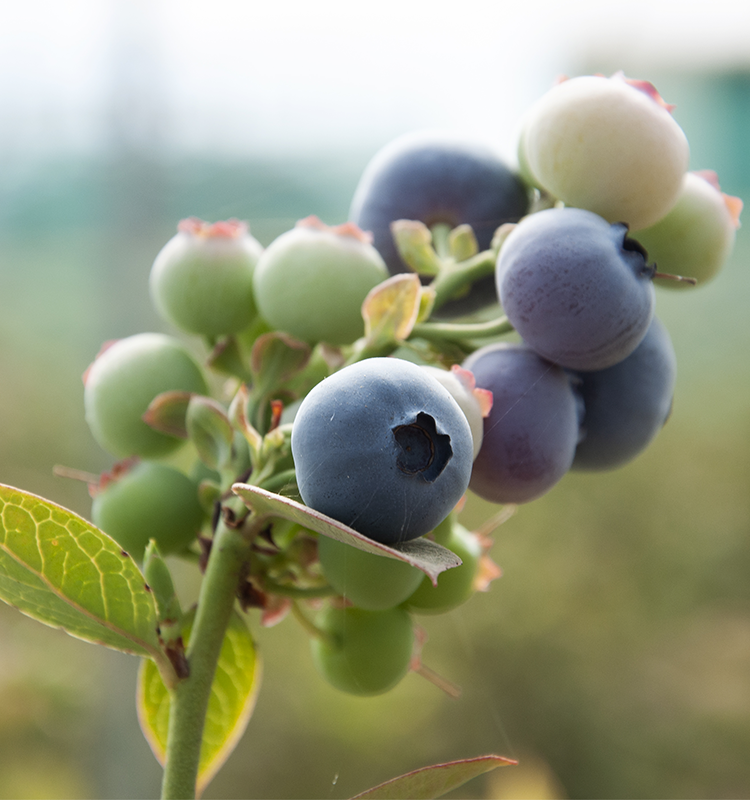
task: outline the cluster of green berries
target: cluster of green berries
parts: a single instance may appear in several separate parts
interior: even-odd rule
[[[364,696],[389,690],[418,663],[412,615],[444,613],[465,602],[499,573],[488,555],[490,541],[458,523],[456,511],[468,488],[493,503],[526,503],[547,491],[570,469],[611,469],[636,457],[662,427],[671,409],[676,364],[668,333],[654,316],[654,283],[685,287],[675,274],[705,282],[716,274],[731,252],[742,202],[721,194],[714,174],[688,172],[688,140],[651,84],[618,76],[576,78],[559,83],[529,111],[522,130],[517,173],[483,143],[415,133],[389,144],[365,170],[352,202],[350,221],[333,228],[310,216],[263,249],[243,222],[184,220],[154,261],[150,280],[151,298],[162,317],[182,333],[202,338],[207,354],[203,364],[174,336],[143,332],[103,348],[85,376],[85,418],[100,445],[121,462],[93,488],[92,520],[138,559],[153,538],[163,553],[205,555],[233,483],[245,481],[298,501],[383,547],[375,551],[311,531],[286,519],[275,520],[254,548],[244,592],[269,620],[293,605],[290,597],[328,597],[310,628],[314,663],[331,685]],[[454,553],[462,563],[432,579],[398,553],[421,536]],[[195,456],[185,471],[165,462],[189,441]],[[487,311],[499,303],[505,316],[492,328]],[[495,340],[514,328],[523,340],[513,345]]]

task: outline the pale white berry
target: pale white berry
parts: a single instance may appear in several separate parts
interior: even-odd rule
[[[611,222],[625,222],[632,231],[652,225],[667,214],[677,201],[689,158],[689,146],[684,133],[652,85],[642,81],[632,81],[617,73],[614,77],[584,76],[565,80],[551,89],[529,111],[522,135],[521,148],[526,166],[538,185],[565,204],[593,211]]]

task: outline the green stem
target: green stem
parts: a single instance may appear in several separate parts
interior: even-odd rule
[[[347,366],[372,357],[383,357],[391,355],[400,345],[400,342],[393,340],[377,344],[369,342],[363,338],[355,343],[349,356],[343,366]]]
[[[327,642],[332,645],[336,644],[333,636],[317,627],[304,613],[299,607],[297,603],[293,601],[292,608],[292,612],[294,616],[311,638],[317,638]]]
[[[412,331],[412,336],[434,341],[458,341],[483,338],[501,335],[513,331],[513,327],[505,315],[496,319],[481,323],[449,323],[427,322],[415,325]]]
[[[258,485],[262,488],[268,491],[276,492],[285,486],[292,484],[296,484],[296,473],[295,469],[289,469],[276,474],[264,480],[260,481]]]
[[[271,593],[298,599],[312,599],[328,597],[336,594],[336,591],[331,587],[327,585],[319,587],[309,588],[303,588],[288,586],[270,581],[266,579],[263,584],[263,588]]]
[[[494,273],[497,258],[496,253],[491,250],[486,250],[466,260],[453,265],[446,264],[441,272],[431,284],[436,294],[435,304],[434,308],[437,309],[451,299],[457,292],[481,278]]]
[[[221,648],[234,605],[236,594],[243,571],[250,554],[250,541],[259,527],[259,520],[249,517],[240,529],[230,527],[221,520],[217,528],[200,593],[196,615],[186,654],[191,676],[177,684],[171,694],[166,760],[162,786],[162,797],[185,800],[195,796],[204,725],[214,676]],[[240,508],[231,501],[227,504],[239,513],[244,513],[244,507]]]
[[[450,225],[443,223],[436,223],[431,229],[433,247],[439,258],[443,260],[448,259],[450,255],[449,237],[452,229]]]

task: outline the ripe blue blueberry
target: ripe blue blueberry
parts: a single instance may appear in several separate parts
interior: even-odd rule
[[[543,357],[564,367],[579,370],[598,370],[611,366],[629,355],[645,335],[654,312],[653,266],[647,265],[645,249],[627,236],[627,225],[611,224],[592,212],[574,208],[552,208],[527,216],[510,234],[500,250],[496,275],[499,295],[505,313],[525,342]]]
[[[402,219],[418,220],[430,227],[441,223],[453,228],[460,224],[470,224],[474,230],[480,250],[488,248],[495,230],[503,223],[518,221],[528,210],[528,193],[523,183],[488,146],[483,143],[432,132],[416,132],[399,137],[377,153],[366,168],[357,187],[350,210],[350,219],[363,229],[373,233],[373,244],[383,257],[391,274],[410,271],[397,252],[390,228],[391,221]],[[496,300],[493,284],[489,279],[478,283],[471,296],[452,303],[454,313]]]
[[[449,392],[419,366],[396,358],[373,358],[348,366],[322,381],[305,397],[296,415],[292,433],[292,450],[300,495],[309,506],[348,525],[372,539],[388,544],[411,539],[431,531],[446,517],[465,492],[470,478],[473,450],[472,437],[467,419]]]
[[[632,354],[617,364],[603,371],[577,373],[581,383],[579,389],[584,403],[583,439],[577,447],[573,464],[573,469],[592,470],[604,470],[618,467],[633,459],[644,450],[664,424],[670,413],[676,375],[676,358],[668,332],[658,319],[654,318],[645,337]]]

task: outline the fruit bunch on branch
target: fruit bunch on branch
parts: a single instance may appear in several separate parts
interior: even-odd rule
[[[263,248],[242,221],[184,220],[154,260],[149,287],[154,306],[176,333],[140,333],[105,345],[84,376],[85,417],[97,442],[117,460],[105,475],[87,477],[92,498],[91,522],[12,486],[0,488],[0,597],[25,613],[79,637],[143,657],[137,705],[143,731],[164,769],[164,797],[195,797],[221,767],[246,727],[260,686],[260,663],[248,622],[268,626],[295,619],[310,640],[311,660],[324,680],[346,693],[368,696],[387,692],[413,670],[454,695],[460,690],[423,663],[420,616],[448,613],[500,575],[490,555],[492,526],[551,489],[570,470],[611,470],[636,458],[663,428],[672,407],[677,362],[668,332],[656,316],[656,286],[686,290],[714,278],[732,249],[742,202],[722,194],[713,173],[688,172],[688,141],[653,85],[618,75],[577,77],[557,84],[528,111],[519,142],[519,171],[512,170],[487,144],[438,133],[409,133],[377,153],[360,178],[347,221],[330,227],[311,215]],[[432,796],[509,760],[489,756],[432,767],[397,779],[401,796]],[[166,556],[190,561],[203,575],[197,606],[181,609]],[[459,515],[468,491],[498,506],[498,514],[477,532],[462,526]]]

